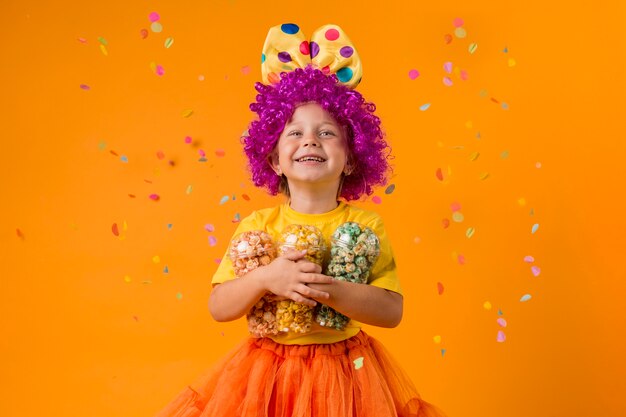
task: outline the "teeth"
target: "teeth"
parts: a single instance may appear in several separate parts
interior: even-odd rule
[[[324,159],[317,157],[304,157],[297,160],[300,162],[313,161],[320,162],[324,162]]]

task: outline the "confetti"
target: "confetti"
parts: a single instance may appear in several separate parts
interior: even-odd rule
[[[119,236],[119,231],[117,223],[113,223],[112,228],[112,232],[115,236]],[[19,229],[18,230],[19,232]]]
[[[208,241],[209,245],[212,247],[217,245],[217,239],[213,236],[209,236]]]
[[[240,221],[241,220],[240,213],[236,213],[232,221],[234,223],[236,223]]]
[[[452,216],[453,221],[457,222],[458,223],[462,222],[464,219],[464,215],[460,212],[454,212]]]
[[[244,75],[248,75],[250,72],[250,66],[243,66],[241,69],[241,73]]]
[[[541,272],[540,268],[536,266],[532,266],[531,269],[532,272],[535,277],[539,276]]]
[[[156,65],[155,73],[160,76],[164,75],[165,72],[163,67],[160,65]]]
[[[457,258],[457,260],[460,265],[464,265],[466,263],[466,259],[464,255],[460,254],[459,254]]]
[[[442,283],[441,282],[437,282],[437,289],[438,295],[442,295],[444,291],[444,287]]]
[[[440,344],[441,342],[441,336],[439,335],[435,335],[433,338],[434,343],[436,344]]]
[[[356,368],[357,370],[363,367],[363,362],[364,358],[362,357],[358,357],[360,358],[356,358],[353,362],[355,366],[355,370]]]
[[[532,226],[531,233],[533,234],[538,230],[539,226],[539,223],[538,225],[537,223]]]
[[[446,44],[450,44],[453,40],[453,36],[449,34],[445,34],[447,35],[444,35],[444,41]]]
[[[501,343],[505,341],[506,340],[506,336],[504,332],[502,331],[498,331],[497,336],[497,342]]]
[[[205,228],[206,231],[210,232],[214,232],[215,230],[215,228],[213,224],[206,224],[204,228]]]
[[[455,28],[457,28],[463,26],[464,23],[463,19],[459,18],[455,18],[453,21],[453,24]]]
[[[160,15],[156,12],[151,12],[148,17],[149,21],[152,22],[156,22],[160,20]]]
[[[167,224],[168,231],[169,229],[170,231],[173,227],[173,224]]]
[[[80,84],[80,88],[84,90],[88,91],[90,90],[90,86],[85,84]]]
[[[461,204],[457,202],[452,202],[450,208],[453,213],[459,211],[461,208]]]
[[[179,300],[182,300],[183,297],[182,292],[181,294],[180,292],[176,294],[176,298]]]
[[[128,157],[126,155],[122,155],[120,158],[121,161],[125,163],[128,163]]]
[[[436,173],[436,178],[441,181],[443,181],[443,174],[441,168],[437,168]]]
[[[192,137],[188,136],[187,135],[184,139],[184,142],[187,144],[191,144],[192,142]],[[183,115],[185,118],[184,114]]]
[[[194,114],[193,110],[189,109],[182,111],[182,115],[184,118],[188,118]],[[190,142],[185,142],[188,143],[192,143]]]
[[[466,231],[466,236],[467,238],[471,238],[474,234],[475,233],[475,229],[471,227],[469,227]]]
[[[485,173],[481,173],[479,177],[482,180],[484,180],[488,178],[490,174],[487,172],[483,172]]]
[[[187,195],[191,194],[192,190],[193,190],[193,186],[192,185],[188,185],[186,189],[186,193]]]
[[[100,45],[99,47],[101,51],[104,54],[102,55],[108,56],[108,51],[105,45]]]
[[[160,263],[160,256],[156,255],[152,258],[153,263]]]
[[[419,107],[420,111],[425,111],[430,107],[430,103],[426,103],[424,104],[423,104]]]
[[[529,294],[527,294],[523,295],[520,299],[520,302],[525,302],[531,299],[533,297]]]
[[[450,77],[444,76],[442,81],[445,86],[449,86],[448,87],[453,85],[453,82]]]
[[[508,66],[510,67],[514,67],[516,64],[516,60],[512,58],[509,58],[508,61]]]
[[[446,352],[446,349],[441,349],[441,355],[443,358]]]
[[[381,204],[382,202],[381,197],[377,196],[373,196],[375,197],[372,197],[372,202],[375,204]]]
[[[224,157],[225,155],[225,151],[222,149],[217,149],[215,152],[216,156],[219,157]]]
[[[229,201],[230,199],[231,198],[227,195],[225,196],[223,196],[220,200],[219,204],[222,205]]]
[[[507,327],[507,323],[505,319],[503,318],[499,318],[495,321],[502,327]]]
[[[174,39],[170,37],[169,37],[165,40],[164,45],[164,46],[167,50],[168,49],[173,45]]]
[[[408,73],[409,78],[412,80],[416,79],[420,75],[419,71],[415,69],[411,69]]]
[[[468,48],[469,53],[472,54],[475,52],[478,46],[476,43],[471,43]]]
[[[131,281],[131,277],[127,275],[124,277],[124,281],[127,283],[130,283]]]
[[[469,75],[468,75],[467,71],[463,70],[461,70],[459,76],[463,81],[467,81],[469,79]]]
[[[162,160],[165,156],[164,152],[160,150],[158,151],[157,151],[156,155],[158,159]]]
[[[151,22],[150,29],[155,33],[159,33],[161,32],[163,28],[160,22],[154,22],[152,24]]]
[[[483,308],[486,310],[491,310],[492,306],[492,305],[489,301],[485,301],[483,304]]]
[[[105,38],[101,37],[97,37],[98,41],[101,45],[107,46],[108,44],[108,43]]]
[[[242,198],[246,201],[250,201],[250,197],[246,194],[242,194]]]
[[[470,155],[470,161],[473,161],[477,160],[480,155],[480,153],[479,152],[475,152]]]
[[[465,38],[467,34],[465,29],[461,27],[457,27],[454,31],[454,35],[458,38]]]
[[[392,194],[394,192],[395,188],[395,184],[390,184],[385,190],[385,194]]]
[[[148,30],[144,28],[140,30],[140,36],[142,39],[146,39],[147,38],[149,34]]]
[[[150,194],[149,197],[151,200],[155,201],[155,202],[160,200],[160,196],[156,194]]]
[[[533,257],[529,255],[524,257],[524,262],[530,263],[534,262],[534,257]]]
[[[17,237],[21,239],[24,239],[25,237],[22,231],[18,228],[16,230]]]
[[[500,156],[502,158],[500,159],[504,159],[508,158],[509,154],[509,151],[506,150],[502,152]]]
[[[169,272],[169,269],[167,265],[164,267],[163,273],[166,274],[170,273]]]
[[[449,219],[445,218],[442,221],[443,228],[446,229],[449,227],[450,223]]]
[[[443,66],[444,71],[448,73],[449,75],[452,71],[452,62],[445,62]]]

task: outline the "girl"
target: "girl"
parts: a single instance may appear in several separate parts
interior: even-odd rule
[[[262,65],[264,84],[256,83],[258,94],[250,108],[259,116],[251,124],[243,143],[254,185],[265,188],[274,195],[281,191],[289,200],[275,207],[257,211],[241,221],[235,234],[259,229],[275,237],[289,224],[312,225],[319,229],[327,241],[337,227],[346,222],[354,222],[369,227],[380,240],[380,255],[370,272],[367,285],[337,280],[323,274],[320,266],[307,260],[302,252],[288,252],[236,279],[231,260],[225,255],[212,280],[214,286],[209,303],[212,316],[218,321],[230,321],[244,316],[268,292],[312,307],[321,302],[352,319],[342,331],[317,325],[305,333],[248,338],[212,369],[186,389],[160,413],[158,417],[235,416],[264,417],[385,417],[406,416],[437,417],[442,415],[436,408],[421,399],[411,382],[380,343],[361,330],[361,323],[384,327],[396,327],[402,318],[403,300],[392,251],[381,218],[375,213],[355,207],[346,203],[372,193],[372,186],[386,184],[388,146],[384,140],[374,106],[353,89],[361,79],[360,60],[351,43],[338,26],[327,25],[317,30],[308,43],[296,25],[286,24],[271,29],[265,44]]]

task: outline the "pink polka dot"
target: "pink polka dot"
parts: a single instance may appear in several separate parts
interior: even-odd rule
[[[459,18],[455,18],[453,22],[454,27],[458,27],[456,28],[463,26],[464,22],[463,19]]]
[[[155,22],[159,20],[160,18],[159,14],[156,12],[152,12],[149,14],[149,18],[150,22]]]
[[[382,201],[380,197],[379,196],[376,196],[372,197],[372,202],[375,204],[381,204]]]
[[[414,80],[415,79],[420,75],[419,71],[415,69],[411,69],[408,74],[410,79]]]
[[[330,41],[334,41],[338,39],[340,35],[338,31],[335,29],[328,29],[325,34],[325,38]]]
[[[300,52],[304,55],[309,55],[310,53],[309,45],[307,41],[306,40],[302,42],[299,47]]]

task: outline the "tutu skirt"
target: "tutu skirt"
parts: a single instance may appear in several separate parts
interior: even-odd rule
[[[432,405],[422,400],[408,377],[392,358],[380,342],[362,332],[347,340],[330,344],[298,345],[282,345],[268,338],[248,338],[234,349],[212,368],[174,398],[156,417],[410,417],[442,417],[442,413]]]

